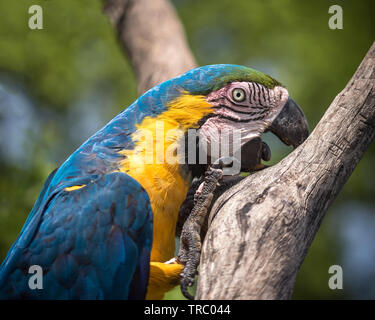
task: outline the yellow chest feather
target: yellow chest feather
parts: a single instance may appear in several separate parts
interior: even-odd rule
[[[186,196],[190,183],[190,178],[181,174],[181,162],[178,151],[179,143],[188,129],[196,127],[199,120],[208,114],[212,112],[211,105],[205,101],[204,96],[182,94],[180,97],[170,103],[166,111],[155,117],[147,117],[138,125],[136,131],[132,136],[135,148],[121,151],[126,157],[121,166],[121,171],[125,172],[138,181],[147,192],[149,196],[153,213],[153,244],[151,254],[151,261],[164,262],[174,257],[175,243],[175,230],[179,209]]]

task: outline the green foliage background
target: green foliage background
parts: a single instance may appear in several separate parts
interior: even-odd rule
[[[102,9],[102,2],[98,0],[0,0],[0,212],[0,259],[4,258],[10,246],[17,236],[49,172],[62,163],[72,151],[137,97],[135,80],[130,66]],[[174,0],[175,5],[185,27],[189,42],[199,64],[232,63],[250,66],[270,74],[287,86],[291,95],[303,109],[313,129],[334,97],[345,86],[374,40],[375,23],[373,17],[375,6],[373,1],[368,1],[228,0]],[[328,213],[303,265],[297,278],[294,295],[295,299],[375,298],[375,256],[373,231],[375,215],[375,174],[372,166],[375,162],[375,148],[372,144]],[[344,290],[329,290],[328,285],[328,267],[335,264],[343,265],[344,272]],[[330,30],[328,26],[328,7],[333,4],[341,4],[344,14],[344,30]],[[44,30],[30,30],[28,26],[28,8],[35,3],[43,7]],[[273,164],[291,150],[267,134],[265,138],[273,152]],[[167,298],[182,298],[177,289],[168,294]]]

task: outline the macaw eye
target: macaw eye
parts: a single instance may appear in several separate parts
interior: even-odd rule
[[[232,95],[233,99],[238,102],[241,102],[245,100],[246,95],[244,90],[240,88],[237,88],[233,90]]]

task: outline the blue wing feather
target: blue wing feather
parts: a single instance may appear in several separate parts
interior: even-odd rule
[[[59,299],[126,299],[130,297],[140,299],[145,297],[149,270],[149,255],[152,244],[152,214],[148,195],[136,180],[125,174],[117,172],[104,175],[99,179],[89,183],[83,188],[68,192],[63,189],[56,193],[44,208],[39,220],[31,223],[38,224],[31,240],[25,245],[19,246],[17,241],[10,251],[6,262],[0,272],[0,298]],[[28,268],[35,263],[43,268],[43,290],[31,290],[28,286],[29,277]],[[133,294],[134,289],[131,285],[133,278],[142,277],[137,284],[137,295]]]

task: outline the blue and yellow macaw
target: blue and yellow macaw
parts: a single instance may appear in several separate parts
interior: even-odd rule
[[[178,211],[185,198],[193,177],[200,174],[199,165],[157,161],[157,150],[162,149],[162,154],[179,146],[189,129],[198,129],[201,138],[211,144],[220,140],[220,133],[223,128],[235,128],[242,131],[241,146],[258,137],[266,130],[274,131],[285,143],[296,145],[300,143],[302,128],[305,124],[302,113],[289,97],[287,90],[279,83],[269,76],[249,68],[235,65],[211,65],[194,69],[176,78],[167,81],[149,90],[84,143],[56,170],[50,174],[17,239],[9,251],[0,269],[0,299],[129,299],[161,299],[165,292],[178,285],[184,266],[178,263],[165,263],[175,255],[175,234]],[[31,289],[29,285],[30,269],[34,265],[40,266],[43,272],[43,289]],[[151,147],[147,136],[157,137],[160,123],[163,127],[164,139],[152,138]],[[151,151],[151,162],[141,160]],[[291,119],[289,127],[285,128],[285,119]]]

